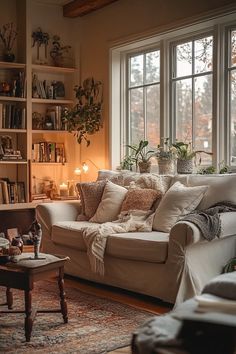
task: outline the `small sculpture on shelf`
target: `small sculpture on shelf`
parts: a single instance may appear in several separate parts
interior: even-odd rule
[[[4,24],[0,30],[0,37],[3,43],[4,47],[4,61],[8,62],[12,62],[15,60],[15,56],[12,50],[15,40],[17,36],[17,32],[14,24],[12,22],[10,23]]]

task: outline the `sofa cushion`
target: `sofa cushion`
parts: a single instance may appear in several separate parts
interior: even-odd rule
[[[95,214],[94,215],[90,220],[91,222],[100,223],[108,222],[112,221],[117,220],[119,214],[121,209],[122,204],[127,193],[127,189],[121,186],[115,184],[107,180],[104,190],[100,204],[99,204]]]
[[[202,293],[206,293],[210,294],[227,299],[234,300],[236,301],[236,271],[234,271],[234,272],[222,274],[214,278],[208,283],[205,286],[202,292]]]
[[[86,221],[62,221],[55,223],[52,227],[52,234],[51,232],[52,241],[56,244],[62,245],[67,247],[76,249],[84,251],[86,251],[86,247],[82,234],[82,228],[94,225],[93,223]]]
[[[170,232],[171,229],[180,217],[189,213],[197,207],[201,200],[208,187],[204,186],[186,187],[181,182],[176,182],[166,193],[162,199],[155,213],[153,224],[153,229],[164,232]]]
[[[121,208],[121,212],[125,211],[134,210],[142,210],[146,211],[151,209],[154,203],[158,197],[161,197],[162,193],[157,191],[153,189],[138,189],[134,188],[129,190],[126,195]]]
[[[219,202],[228,201],[236,204],[236,174],[224,174],[204,175],[200,175],[194,174],[192,175],[177,175],[172,178],[171,185],[178,181],[182,183],[187,186],[191,186],[208,185],[209,187],[197,208],[198,209],[202,210],[206,209]]]
[[[228,201],[236,204],[236,174],[229,175],[224,175],[206,176],[190,175],[188,179],[188,185],[191,186],[208,185],[209,187],[204,196],[202,200],[198,206],[198,209],[206,209],[219,202]]]
[[[80,195],[82,210],[82,215],[78,215],[78,220],[88,220],[94,215],[101,200],[106,183],[105,179],[103,181],[83,183],[78,183],[77,186]]]
[[[153,232],[137,232],[118,234],[114,234],[108,237],[106,249],[106,254],[114,257],[131,260],[144,261],[158,263],[164,263],[167,258],[168,250],[169,234],[161,232],[151,231]]]
[[[139,232],[115,234],[108,236],[105,254],[115,257],[125,259],[158,263],[164,263],[167,258],[168,249],[169,235],[165,233],[152,231],[153,232]],[[64,222],[58,222],[52,226],[52,241],[56,244],[86,252],[86,247],[81,230],[84,227],[95,225],[89,222],[63,221]]]

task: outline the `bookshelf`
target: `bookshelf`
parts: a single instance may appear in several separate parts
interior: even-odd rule
[[[36,48],[32,46],[32,32],[38,28],[40,19],[40,27],[51,36],[58,34],[65,43],[69,39],[73,52],[74,64],[78,55],[78,48],[73,44],[70,34],[70,23],[63,17],[59,7],[54,7],[52,13],[47,4],[43,4],[34,0],[26,0],[16,1],[2,0],[0,6],[0,24],[11,22],[16,24],[18,33],[13,50],[15,57],[15,62],[3,62],[3,52],[0,44],[0,142],[7,136],[12,146],[12,152],[20,151],[21,157],[16,159],[12,157],[4,161],[0,151],[0,180],[8,178],[9,182],[25,186],[25,203],[18,201],[14,204],[0,204],[0,211],[15,210],[19,208],[30,209],[32,193],[41,193],[50,180],[54,182],[58,189],[61,183],[74,179],[73,171],[78,163],[79,155],[79,147],[73,135],[66,131],[66,127],[61,119],[62,111],[75,103],[73,87],[79,83],[79,71],[75,64],[70,67],[62,67],[54,66],[48,52],[47,61],[42,64],[37,62],[36,53]],[[35,160],[32,147],[40,145],[45,152],[51,146],[60,147],[63,158],[58,158],[58,154],[52,157],[48,155]],[[38,79],[37,90],[33,90],[34,84],[34,79]],[[67,38],[63,39],[64,33],[67,33]],[[44,53],[40,48],[40,56]],[[53,93],[49,90],[54,89]]]

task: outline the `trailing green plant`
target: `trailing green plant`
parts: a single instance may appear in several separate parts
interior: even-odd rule
[[[198,172],[198,173],[203,175],[208,174],[212,174],[216,173],[216,168],[213,166],[207,166],[209,167],[201,168]]]
[[[159,144],[158,143],[157,148],[156,155],[157,159],[162,160],[174,160],[176,157],[176,148],[172,145],[170,143],[169,138],[162,138],[163,140],[163,145]]]
[[[59,65],[60,63],[61,58],[63,57],[64,53],[68,53],[71,48],[71,46],[70,45],[66,45],[62,46],[60,41],[61,41],[60,37],[58,35],[54,35],[52,39],[53,39],[52,43],[53,47],[52,48],[50,51],[50,55],[53,60],[55,64],[55,65]]]
[[[177,142],[174,144],[171,145],[176,148],[176,154],[178,159],[183,160],[190,160],[197,156],[197,154],[205,153],[209,155],[212,155],[212,153],[201,150],[194,150],[192,149],[192,145],[189,141],[189,143],[185,143],[180,141],[181,142]],[[201,162],[201,157],[199,160],[199,165]]]
[[[135,162],[137,168],[138,163],[141,162],[148,163],[150,159],[150,158],[154,156],[154,150],[150,150],[146,151],[146,149],[149,143],[147,140],[141,140],[138,145],[127,145],[127,147],[133,151],[133,154],[131,154],[131,157],[134,162]]]
[[[230,167],[227,165],[226,165],[224,161],[221,161],[219,164],[219,173],[222,174],[230,173]]]
[[[130,170],[130,171],[132,170],[132,166],[134,165],[133,157],[132,156],[127,154],[128,155],[125,155],[123,159],[120,163],[120,168],[123,170]]]
[[[67,130],[75,135],[79,144],[81,144],[84,139],[88,147],[90,145],[90,141],[89,136],[94,134],[99,131],[102,127],[102,107],[103,101],[102,86],[102,82],[98,81],[93,78],[88,78],[83,81],[83,86],[75,86],[74,91],[76,92],[76,96],[78,103],[71,109],[68,108],[64,110],[63,119],[64,123],[67,123]]]

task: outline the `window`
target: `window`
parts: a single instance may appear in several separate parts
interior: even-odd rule
[[[173,46],[172,64],[173,68],[172,83],[172,106],[173,138],[179,141],[191,142],[195,150],[203,150],[208,152],[212,152],[212,103],[213,91],[212,87],[213,73],[213,36],[204,36],[194,40],[186,41],[177,45]],[[211,163],[211,158],[207,155],[202,154],[202,159],[204,163]]]
[[[128,109],[127,132],[126,140],[130,145],[138,144],[141,139],[149,140],[149,146],[156,147],[160,140],[160,50],[156,50],[140,54],[130,56],[128,60]]]
[[[229,107],[228,107],[230,126],[230,162],[232,166],[236,166],[236,30],[230,30],[228,38],[229,38],[229,44],[227,72],[229,85],[228,86]]]
[[[213,152],[213,156],[205,154],[201,155],[203,165],[213,165],[218,168],[222,161],[232,166],[232,170],[236,170],[236,29],[235,12],[227,15],[216,17],[203,22],[200,18],[198,23],[156,35],[152,33],[149,37],[118,46],[111,50],[112,74],[112,91],[111,110],[112,128],[110,141],[112,168],[118,166],[126,152],[124,148],[125,144],[136,144],[142,139],[148,139],[151,148],[155,148],[160,141],[162,137],[169,137],[173,140],[192,142],[193,149]]]

